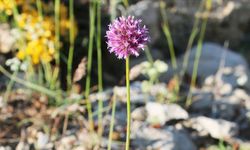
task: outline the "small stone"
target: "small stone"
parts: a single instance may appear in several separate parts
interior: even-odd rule
[[[226,95],[231,93],[233,89],[231,85],[229,84],[223,84],[221,88],[219,90],[220,95]]]
[[[190,119],[191,123],[191,127],[195,129],[203,135],[204,132],[208,133],[210,136],[216,139],[232,138],[233,136],[237,135],[238,131],[238,127],[237,124],[221,119],[214,119],[202,116],[201,116],[194,118]]]
[[[0,146],[0,150],[11,150],[13,149],[9,146]]]
[[[45,148],[49,141],[49,136],[48,135],[41,132],[38,132],[37,137],[37,147],[38,149],[42,149]]]
[[[142,127],[136,131],[134,140],[132,140],[133,144],[134,145],[139,149],[161,150],[196,150],[196,148],[192,141],[191,140],[184,132],[181,132],[176,130],[171,127],[163,129],[157,129],[150,127]]]
[[[176,104],[171,104],[167,105],[163,105],[165,106],[165,114],[167,117],[167,121],[174,120],[179,120],[183,119],[183,120],[188,118],[189,116],[186,110],[183,109],[183,108]]]
[[[147,112],[144,107],[138,107],[140,108],[136,108],[131,114],[132,119],[140,121],[142,121],[146,120],[147,116]]]
[[[16,149],[17,150],[30,150],[30,147],[28,143],[21,141],[20,141],[17,146]],[[5,150],[7,150],[6,148]]]
[[[153,125],[163,125],[168,121],[174,120],[187,119],[188,117],[188,113],[182,108],[179,105],[175,104],[171,104],[165,105],[167,104],[162,104],[154,102],[150,102],[146,104],[146,110],[148,115],[147,118],[147,122],[148,122]]]
[[[161,105],[163,104],[152,102],[150,102],[146,104],[146,110],[148,115],[147,118],[147,122],[148,122],[153,125],[164,125],[167,120],[167,116],[165,114],[165,110],[163,106]]]
[[[208,108],[212,107],[213,101],[213,94],[210,92],[198,92],[200,93],[195,93],[193,97],[193,103],[191,105],[192,110],[197,111],[204,111],[206,109],[210,109]]]
[[[60,149],[72,149],[74,147],[74,143],[75,144],[77,139],[76,138],[74,135],[69,135],[71,136],[63,137],[58,143],[57,148]]]

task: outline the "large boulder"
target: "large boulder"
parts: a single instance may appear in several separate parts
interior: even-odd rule
[[[204,81],[210,83],[215,81],[218,77],[217,75],[219,71],[219,78],[222,84],[229,85],[233,89],[238,87],[242,87],[246,89],[250,90],[250,76],[249,67],[244,57],[237,53],[231,50],[214,43],[203,43],[201,56],[200,56],[198,68],[198,72],[197,74],[199,81]],[[193,69],[197,47],[196,45],[195,47],[191,49],[190,55],[187,67],[186,73],[190,78],[192,75]],[[170,66],[166,75],[162,76],[160,80],[163,81],[167,81],[173,77],[173,70]],[[177,59],[178,66],[179,72],[182,68],[182,66],[184,55]],[[226,90],[228,86],[226,86],[224,90]],[[221,89],[223,91],[224,89]]]
[[[199,63],[198,72],[198,76],[205,77],[207,77],[214,74],[219,70],[220,66],[220,64],[225,64],[221,67],[226,68],[224,67],[235,68],[240,67],[243,72],[247,72],[248,68],[247,62],[246,61],[241,55],[221,46],[217,44],[211,43],[204,43],[202,47],[202,51]],[[193,70],[193,65],[194,65],[197,46],[191,49],[191,50],[188,67],[187,69],[187,73],[191,75]],[[181,58],[180,63],[182,60]]]
[[[242,43],[246,44],[249,43],[250,39],[249,35],[250,31],[249,29],[250,25],[250,15],[246,12],[250,12],[250,2],[246,0],[212,0],[212,9],[209,17],[207,29],[206,36],[205,40],[215,42],[224,43],[227,39],[229,42],[231,47],[236,48],[242,45]],[[193,25],[195,17],[199,17],[198,9],[201,1],[193,0],[184,1],[182,0],[165,0],[167,6],[165,11],[166,11],[175,47],[180,50],[185,50]],[[159,1],[144,0],[137,3],[129,8],[129,13],[143,19],[145,23],[149,28],[152,35],[152,43],[157,42],[161,48],[165,41],[165,46],[167,45],[163,33],[160,28],[161,26],[160,10]]]

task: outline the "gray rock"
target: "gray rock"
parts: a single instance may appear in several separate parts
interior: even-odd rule
[[[249,96],[244,90],[240,89],[236,89],[229,94],[230,95],[214,96],[216,95],[210,92],[205,92],[201,90],[195,92],[193,97],[193,101],[191,105],[191,110],[193,115],[203,115],[208,116],[214,118],[219,118],[227,120],[232,120],[234,121],[243,119],[245,116],[246,108],[249,108],[250,105],[249,100]]]
[[[197,149],[189,137],[183,132],[178,131],[174,129],[169,128],[163,129],[157,129],[149,127],[141,127],[140,129],[136,130],[135,136],[132,142],[137,148],[138,149],[157,150],[195,150]]]
[[[190,108],[196,111],[203,111],[212,107],[213,101],[213,94],[210,92],[197,92],[193,94],[193,101],[190,107],[192,107]]]
[[[131,5],[128,10],[128,13],[142,19],[144,24],[149,28],[150,32],[151,42],[153,42],[157,40],[159,38],[160,34],[159,27],[160,23],[159,8],[159,4],[156,2],[149,0],[144,0],[139,2],[134,5]]]
[[[57,149],[72,149],[77,141],[77,138],[73,135],[69,135],[71,136],[62,137],[59,142],[58,141],[56,145]],[[83,134],[82,136],[84,136]]]
[[[165,113],[167,117],[167,121],[173,120],[186,119],[189,117],[189,116],[186,110],[183,109],[183,108],[176,104],[167,104],[169,105],[164,105],[165,107]]]
[[[155,98],[149,95],[150,94],[143,93],[142,89],[142,85],[141,82],[133,82],[130,86],[130,93],[131,99],[130,99],[132,104],[144,104],[148,101],[151,101],[155,99]],[[114,92],[116,95],[118,100],[120,100],[125,103],[126,103],[126,99],[127,95],[126,87],[124,86],[120,87],[116,87],[114,88]]]
[[[198,116],[200,117],[191,118],[188,126],[189,126],[198,131],[200,135],[205,135],[209,134],[212,137],[216,139],[229,139],[238,134],[238,128],[237,124],[221,119],[215,119],[202,116]]]
[[[151,123],[149,124],[158,125],[164,125],[167,120],[167,117],[165,113],[165,109],[163,105],[159,103],[153,102],[149,102],[151,103],[147,103],[145,109],[146,107],[147,114],[148,114],[147,118],[147,122]]]
[[[144,121],[147,117],[147,113],[144,107],[140,107],[138,108],[137,108],[133,111],[132,111],[131,115],[132,119],[140,121]]]
[[[37,148],[40,149],[46,148],[47,143],[48,145],[49,140],[49,136],[48,135],[41,132],[38,132],[37,137]]]
[[[152,123],[150,124],[164,125],[167,121],[174,120],[187,119],[188,117],[188,113],[182,108],[179,105],[175,104],[162,104],[154,102],[150,102],[146,104],[146,110],[148,115],[147,118],[147,122]]]
[[[229,0],[225,1],[221,0],[213,0],[211,14],[210,12],[208,23],[206,35],[206,40],[215,42],[224,43],[226,39],[230,42],[230,46],[235,47],[239,46],[243,42],[250,42],[249,36],[249,32],[248,28],[249,26],[250,16],[245,12],[250,12],[250,3],[246,0]],[[165,0],[167,4],[166,11],[175,47],[182,50],[186,49],[187,42],[191,32],[195,18],[196,17],[201,17],[203,13],[197,13],[199,6],[201,1],[193,0],[186,1],[180,0]],[[159,35],[162,29],[158,28],[161,24],[159,6],[159,1],[144,0],[137,3],[129,8],[129,13],[143,19],[150,30],[154,35],[151,35],[153,42],[162,40]]]
[[[214,80],[217,80],[218,76],[215,75],[220,72],[219,80],[220,82],[215,84],[228,84],[222,90],[220,87],[222,93],[226,93],[231,90],[237,87],[243,87],[246,89],[250,89],[250,75],[248,65],[245,59],[239,54],[214,43],[204,43],[202,49],[201,57],[200,58],[198,68],[198,76],[201,81],[205,81],[208,80],[209,84],[214,84]],[[186,72],[189,76],[192,76],[194,61],[195,63],[195,58],[197,46],[196,46],[191,49],[190,54],[189,60]],[[162,81],[168,81],[172,77],[174,73],[173,68],[169,64],[168,74],[161,78]],[[184,55],[177,59],[177,62],[180,66],[178,71],[181,71]]]
[[[12,50],[13,50],[15,42],[16,42],[16,39],[13,34],[11,30],[9,25],[7,24],[1,24],[0,27],[0,53],[7,53],[11,51]]]
[[[223,53],[226,53],[225,59],[223,60],[225,63],[224,67],[228,67],[232,69],[241,68],[242,72],[247,72],[248,65],[244,58],[240,55],[230,50],[213,43],[204,43],[202,49],[202,53],[200,59],[198,70],[198,76],[203,77],[205,77],[204,78],[214,74],[218,71],[220,64],[223,58]],[[194,61],[195,60],[196,50],[197,47],[194,47],[191,51],[190,56],[187,72],[190,76],[192,73]],[[224,79],[227,80],[231,80],[232,78],[228,79]]]
[[[0,146],[0,150],[11,150],[13,149],[9,146]]]
[[[30,145],[28,143],[21,141],[17,144],[16,149],[17,150],[30,150]],[[1,150],[1,147],[0,149]]]

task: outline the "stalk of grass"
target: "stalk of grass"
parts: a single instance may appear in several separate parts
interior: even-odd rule
[[[21,33],[22,31],[20,27],[18,22],[19,20],[19,15],[20,17],[17,5],[15,0],[11,0],[11,2],[13,5],[12,9],[13,13],[14,23],[18,31]],[[32,65],[32,61],[30,57],[28,57],[28,61],[29,65],[28,66],[28,70],[26,74],[28,77],[26,78],[30,80],[28,81],[34,81],[34,66]],[[17,73],[12,74],[14,75],[13,78],[10,78],[10,83],[8,85],[7,90],[11,91],[13,84],[14,86],[14,82],[13,80],[15,76],[16,78]],[[24,38],[20,38],[19,41],[20,39],[20,45],[19,49],[24,49],[26,45],[26,40],[25,42]]]
[[[167,39],[168,44],[170,52],[171,63],[174,70],[176,71],[177,69],[177,63],[176,59],[175,52],[173,44],[173,42],[170,31],[167,25],[164,23],[162,27],[163,27],[163,30],[165,35]]]
[[[178,95],[179,93],[179,77],[177,71],[177,63],[175,54],[174,45],[173,47],[173,42],[169,29],[166,24],[163,24],[163,29],[168,42],[169,47],[170,51],[170,53],[171,63],[174,70],[174,79],[176,83],[176,85],[174,89],[175,95]],[[176,99],[171,100],[174,102]]]
[[[56,56],[55,58],[57,67],[61,66],[60,65],[60,56],[59,52],[60,46],[60,0],[55,0],[54,13],[55,13],[54,17],[55,23],[55,42]]]
[[[18,26],[18,18],[19,14],[18,9],[16,3],[16,1],[15,0],[11,0],[11,2],[13,5],[12,9],[13,13],[13,15],[16,26]]]
[[[5,23],[6,22],[8,21],[8,17],[5,13],[1,12],[3,13],[0,13],[0,21]]]
[[[193,88],[195,87],[196,83],[197,76],[199,63],[200,58],[202,51],[203,42],[206,30],[207,23],[208,19],[208,15],[210,11],[211,7],[211,0],[206,0],[206,12],[205,16],[202,17],[204,17],[203,20],[201,27],[201,31],[199,35],[198,43],[197,47],[196,52],[194,63],[192,75],[191,81],[190,88],[186,101],[186,106],[188,107],[192,102],[192,96]]]
[[[36,0],[36,5],[38,12],[40,21],[43,21],[43,17],[42,4],[41,0]],[[43,83],[43,72],[42,67],[40,64],[38,67],[38,81],[39,85],[42,85]]]
[[[188,62],[190,55],[190,51],[192,47],[194,40],[197,35],[199,31],[199,21],[200,21],[199,17],[195,17],[195,19],[191,32],[191,34],[188,41],[187,47],[185,52],[183,61],[182,68],[180,75],[181,83],[183,79],[183,77],[186,71],[188,66]],[[201,1],[198,9],[198,12],[200,12],[204,3],[204,1],[205,0]]]
[[[62,100],[62,94],[63,94],[61,90],[56,87],[59,87],[57,80],[58,81],[57,75],[59,74],[59,68],[57,67],[54,69],[52,69],[52,65],[50,63],[46,63],[42,62],[42,67],[41,67],[44,71],[44,72],[43,76],[45,80],[45,84],[50,90],[55,91],[56,91],[58,96],[55,99],[56,105],[60,105],[62,103],[61,98]]]
[[[14,78],[17,76],[18,70],[18,69],[14,71],[11,77],[9,82],[8,83],[5,94],[4,95],[4,101],[6,104],[9,97],[11,90],[13,87],[15,82]],[[16,1],[12,0],[11,3],[12,1],[13,7],[12,9],[14,18],[15,25],[16,25],[18,30],[20,30],[18,24],[18,19],[19,13],[17,8]],[[24,42],[22,39],[21,43],[22,41],[22,47],[24,43]]]
[[[111,150],[112,144],[112,138],[114,127],[115,114],[116,108],[115,110],[116,106],[116,93],[114,92],[112,104],[112,110],[111,119],[109,133],[108,148],[108,150]]]
[[[177,64],[175,51],[172,37],[169,27],[169,22],[168,24],[167,16],[164,11],[165,11],[165,6],[166,4],[161,0],[160,3],[160,9],[163,20],[162,28],[164,33],[167,40],[168,45],[170,52],[170,57],[172,66],[174,70],[174,78],[176,82],[176,85],[174,91],[175,95],[178,95],[179,93],[179,85],[180,87],[179,81],[179,77],[177,71],[177,66],[178,68]],[[175,100],[177,99],[173,99],[173,103]]]
[[[60,89],[60,80],[58,80],[60,69],[60,6],[61,0],[55,0],[54,9],[54,14],[55,30],[55,60],[56,66],[55,66],[53,71],[52,74],[54,80],[51,81],[54,81],[50,83],[50,87],[53,87],[53,89]],[[58,102],[56,103],[60,103],[60,101],[61,97],[57,97],[56,101]],[[61,91],[59,90],[57,90],[59,96],[61,96]],[[50,65],[52,64],[47,64]]]
[[[175,71],[176,71],[177,67],[177,63],[176,59],[174,46],[173,41],[170,30],[169,29],[169,25],[167,19],[167,17],[164,11],[165,11],[165,6],[166,4],[161,0],[160,3],[160,9],[163,20],[163,26],[162,24],[163,31],[167,39],[168,46],[169,46],[171,61],[172,66]]]
[[[110,2],[111,12],[110,10],[111,14],[111,21],[113,21],[115,19],[116,15],[116,6],[117,2],[116,1],[118,0],[111,0]]]
[[[89,99],[90,90],[91,76],[92,61],[93,51],[93,42],[95,30],[95,25],[96,7],[96,2],[95,4],[94,0],[91,0],[90,3],[89,14],[90,19],[89,30],[90,28],[89,34],[89,38],[88,53],[87,70],[86,84],[85,91],[85,96],[87,108],[88,113],[88,117],[89,121],[90,129],[92,132],[94,129],[94,125],[92,111],[92,105]]]
[[[114,123],[116,108],[116,95],[114,91],[113,100],[112,109],[111,120],[109,130],[109,135],[108,146],[108,150],[111,150],[113,140],[112,139],[113,131],[114,127]],[[117,4],[116,0],[111,0],[111,6],[110,4],[111,10],[111,19],[110,17],[111,23],[114,19],[115,21],[116,15],[116,4]]]
[[[127,125],[126,140],[126,148],[124,149],[128,150],[131,148],[129,148],[130,146],[130,136],[131,120],[131,115],[130,100],[130,81],[129,74],[130,70],[129,63],[130,65],[129,59],[129,55],[126,59],[126,81],[127,97]]]
[[[128,8],[129,4],[128,0],[123,0],[123,2],[126,8]]]
[[[43,87],[32,83],[21,79],[11,74],[5,69],[4,68],[4,67],[0,65],[0,72],[4,74],[7,77],[18,83],[23,85],[26,86],[26,87],[31,89],[45,94],[51,97],[56,98],[57,96],[57,94],[55,92]]]
[[[101,1],[99,0],[97,3],[97,34],[96,38],[97,48],[97,56],[98,72],[98,91],[100,94],[103,90],[103,86],[102,71],[102,59],[101,42]],[[102,124],[102,116],[103,102],[101,98],[98,101],[98,132],[99,136],[102,136],[103,129]]]
[[[39,85],[43,85],[43,77],[44,79],[42,67],[40,64],[38,67],[38,83]]]
[[[145,48],[145,52],[147,59],[150,63],[152,66],[154,62],[154,60],[151,53],[150,52],[149,48],[148,47],[147,45]]]
[[[74,3],[73,1],[75,0],[69,0],[69,8],[70,24],[70,29],[69,34],[70,46],[68,58],[67,67],[67,85],[68,91],[71,86],[72,82],[72,67],[74,51],[74,37],[75,33],[74,28]]]
[[[10,78],[10,81],[8,83],[5,94],[4,95],[4,99],[3,99],[5,103],[7,103],[10,93],[11,90],[14,85],[15,82],[14,82],[13,78]],[[18,70],[15,70],[12,75],[14,77],[16,77],[18,72]]]
[[[39,16],[41,19],[42,21],[43,19],[43,13],[42,8],[42,4],[41,0],[36,0],[36,4],[38,11]]]
[[[52,81],[52,70],[51,66],[46,63],[42,62],[42,68],[44,71],[44,77],[46,82],[46,86],[47,86],[51,89],[53,88],[51,87],[50,86],[50,85]]]

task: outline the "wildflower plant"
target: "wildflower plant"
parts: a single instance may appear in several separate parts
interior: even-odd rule
[[[54,39],[54,35],[52,30],[51,32],[51,30],[53,26],[53,22],[48,18],[44,20],[41,20],[38,16],[38,14],[33,14],[23,13],[19,16],[18,20],[18,24],[19,28],[23,31],[23,35],[27,43],[25,48],[19,50],[17,54],[17,56],[20,60],[24,60],[28,57],[32,58],[31,59],[33,64],[39,64],[42,60],[46,63],[51,61],[54,57],[55,52]]]
[[[113,23],[109,25],[109,29],[106,33],[108,48],[110,53],[114,53],[118,58],[119,59],[125,59],[126,61],[126,76],[127,98],[127,124],[126,145],[126,150],[129,150],[130,136],[130,124],[131,120],[130,113],[130,90],[129,65],[129,59],[130,55],[139,56],[140,51],[144,49],[149,40],[148,30],[145,25],[143,27],[141,24],[142,20],[138,19],[136,19],[132,16],[124,17],[122,16],[113,21]]]

